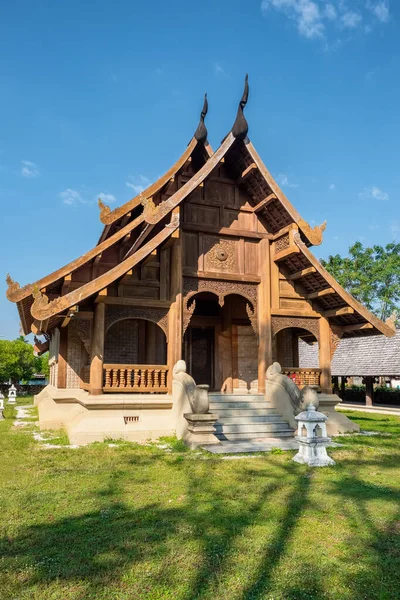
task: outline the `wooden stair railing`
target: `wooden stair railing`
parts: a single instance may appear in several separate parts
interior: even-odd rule
[[[164,365],[145,365],[123,364],[103,364],[103,370],[104,374],[103,389],[104,392],[147,393],[167,393],[167,382],[168,366]]]

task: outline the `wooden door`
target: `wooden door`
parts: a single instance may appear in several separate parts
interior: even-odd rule
[[[191,375],[197,384],[208,384],[212,390],[214,386],[214,327],[209,327],[205,328],[201,327],[190,327],[187,332],[185,344],[185,358],[189,374]]]

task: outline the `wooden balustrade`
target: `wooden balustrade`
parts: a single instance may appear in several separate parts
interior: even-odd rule
[[[90,386],[90,365],[83,367],[81,371],[81,378],[80,387],[83,389],[88,391]]]
[[[321,369],[303,368],[296,368],[282,367],[282,373],[287,376],[294,381],[294,382],[300,389],[306,386],[314,386],[319,387],[320,385]]]
[[[167,379],[168,367],[165,365],[143,365],[121,364],[103,364],[104,377],[103,386],[103,392],[148,393],[167,393]]]

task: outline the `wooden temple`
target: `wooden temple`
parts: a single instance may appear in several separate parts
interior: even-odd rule
[[[393,326],[380,321],[341,287],[312,254],[311,246],[321,244],[325,225],[311,227],[295,209],[266,168],[248,136],[248,126],[244,113],[249,89],[246,77],[245,88],[232,129],[214,152],[208,144],[205,120],[208,107],[206,98],[196,132],[181,156],[165,174],[140,194],[113,211],[99,200],[100,218],[104,226],[98,244],[82,256],[36,282],[22,287],[8,276],[7,298],[17,305],[24,333],[45,336],[50,353],[51,385],[58,389],[82,389],[94,396],[122,393],[137,394],[172,394],[172,366],[183,357],[195,382],[209,384],[211,389],[228,393],[254,390],[264,394],[266,369],[276,359],[299,385],[318,384],[323,392],[331,393],[331,361],[339,340],[344,337],[395,333]],[[298,338],[319,346],[319,369],[299,369]]]

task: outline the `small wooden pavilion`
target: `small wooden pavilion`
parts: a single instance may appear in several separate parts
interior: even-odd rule
[[[198,127],[182,155],[168,171],[142,193],[113,211],[99,200],[100,218],[104,227],[97,245],[82,256],[36,282],[22,287],[8,276],[7,298],[17,304],[24,332],[45,336],[50,352],[51,386],[59,390],[83,390],[93,397],[106,396],[111,403],[111,394],[172,394],[172,366],[183,357],[196,383],[208,383],[212,390],[226,392],[255,390],[265,393],[265,369],[277,359],[300,384],[317,384],[326,393],[331,393],[331,358],[340,338],[381,334],[394,336],[393,327],[380,321],[342,288],[311,253],[311,246],[321,244],[325,225],[311,227],[292,205],[265,166],[248,136],[248,126],[244,112],[249,90],[247,78],[233,127],[215,151],[209,146],[205,121],[208,105],[205,99]],[[319,368],[299,368],[298,338],[319,341]]]

